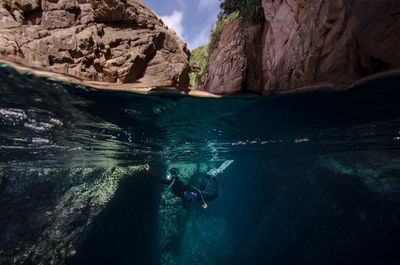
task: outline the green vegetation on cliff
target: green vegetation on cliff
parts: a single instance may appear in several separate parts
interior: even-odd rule
[[[233,12],[235,13],[232,13],[228,16],[226,18],[220,19],[214,24],[210,32],[209,40],[209,53],[211,56],[212,51],[216,48],[220,38],[220,36],[225,26],[231,21],[239,16],[239,13],[237,12]]]
[[[190,80],[190,89],[197,89],[201,84],[201,78],[207,71],[209,58],[213,51],[217,46],[224,28],[229,22],[241,16],[245,27],[248,24],[256,7],[261,6],[261,0],[226,0],[221,2],[220,6],[221,10],[218,15],[218,19],[211,29],[209,39],[209,44],[201,46],[195,49],[191,52],[190,63],[191,67]]]
[[[238,17],[238,12],[234,12],[227,17],[223,19],[217,21],[213,26],[210,32],[209,43],[206,45],[201,46],[191,51],[190,63],[191,69],[191,73],[189,74],[190,78],[190,86],[189,84],[190,89],[197,89],[201,84],[201,79],[204,74],[208,69],[208,64],[209,58],[213,50],[217,47],[219,40],[221,34],[225,26],[232,20]]]
[[[209,48],[209,44],[201,46],[200,46],[192,51],[191,52],[190,62],[191,72],[189,75],[190,77],[190,86],[189,84],[190,89],[197,89],[198,87],[201,83],[201,78],[207,70],[208,68],[208,62],[209,56],[208,52]]]
[[[226,0],[221,2],[220,6],[221,10],[219,14],[218,15],[218,20],[221,20],[226,18],[233,13],[238,12],[239,16],[243,18],[243,23],[247,24],[249,21],[252,15],[253,10],[257,7],[262,5],[261,4],[261,0]]]

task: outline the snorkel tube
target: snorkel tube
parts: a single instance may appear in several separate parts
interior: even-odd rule
[[[175,168],[171,168],[167,173],[167,178],[168,180],[172,180],[169,186],[169,188],[173,188],[171,187],[173,186],[175,182],[178,177],[179,173],[179,169]]]
[[[174,184],[176,180],[176,177],[173,177],[171,184],[169,186],[170,190]]]

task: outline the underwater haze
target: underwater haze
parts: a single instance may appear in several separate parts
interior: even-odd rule
[[[56,264],[342,264],[400,264],[400,77],[387,77],[365,83],[346,91],[327,90],[290,95],[229,97],[218,99],[193,97],[171,93],[159,93],[148,95],[90,89],[28,74],[21,74],[6,64],[0,67],[0,212],[0,264],[30,264],[52,262]],[[208,203],[207,210],[193,202],[185,209],[181,200],[173,195],[172,191],[159,181],[172,166],[180,169],[182,180],[198,186],[207,171],[220,166],[225,160],[235,160],[219,177],[219,193],[216,200]]]

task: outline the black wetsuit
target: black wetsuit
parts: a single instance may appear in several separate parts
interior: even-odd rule
[[[179,177],[176,178],[172,186],[172,190],[175,195],[181,198],[186,202],[190,202],[194,199],[201,202],[211,201],[215,199],[218,195],[218,188],[217,181],[213,180],[213,186],[210,191],[205,191],[210,178],[208,175],[204,180],[199,189],[193,186],[185,183],[179,179]],[[161,182],[170,185],[173,180],[166,180],[166,179]],[[190,192],[194,193],[197,196],[190,196]]]

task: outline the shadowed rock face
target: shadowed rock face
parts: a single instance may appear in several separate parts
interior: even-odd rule
[[[349,87],[355,80],[384,71],[400,68],[400,41],[398,37],[400,33],[400,2],[391,0],[375,1],[358,0],[352,1],[341,0],[329,1],[316,0],[308,1],[300,1],[286,0],[280,1],[262,0],[262,13],[260,9],[255,10],[250,26],[240,30],[241,25],[234,21],[226,30],[237,32],[243,30],[245,45],[228,50],[220,47],[230,47],[230,39],[221,39],[216,53],[223,51],[223,58],[235,58],[234,61],[247,61],[246,75],[242,76],[243,88],[242,92],[251,91],[262,93],[285,91],[305,86],[310,86],[323,83],[327,86],[331,86],[339,89]],[[223,62],[217,54],[212,54],[210,61],[210,79],[217,78],[220,71],[229,72],[235,71],[238,65],[231,65]],[[206,82],[203,89],[207,91],[221,93],[213,83],[225,86],[224,80],[217,80],[212,83]],[[231,90],[223,90],[225,94],[237,93],[237,87],[233,86]],[[231,29],[232,25],[238,29]]]
[[[47,169],[0,169],[0,208],[1,212],[0,221],[0,264],[65,264],[67,260],[72,259],[77,255],[81,255],[82,243],[88,235],[100,216],[115,202],[119,190],[129,182],[134,182],[129,188],[137,184],[137,179],[148,177],[148,165],[123,168],[83,168],[61,169],[57,168]]]
[[[43,70],[69,75],[83,80],[116,83],[139,83],[141,87],[158,86],[170,86],[182,88],[187,88],[189,80],[188,75],[189,66],[188,61],[189,51],[183,41],[171,30],[166,27],[157,15],[145,6],[142,1],[124,0],[111,0],[93,1],[79,0],[75,1],[59,0],[4,0],[0,6],[0,58]]]

